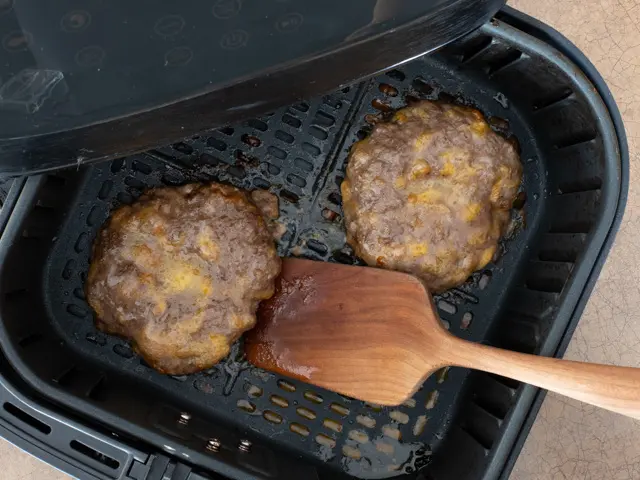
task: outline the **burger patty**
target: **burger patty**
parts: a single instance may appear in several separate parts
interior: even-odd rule
[[[510,210],[521,183],[522,168],[517,151],[512,144],[492,131],[480,111],[471,108],[430,101],[422,101],[396,112],[391,121],[378,124],[367,138],[353,145],[346,171],[346,177],[341,186],[347,238],[358,256],[370,265],[406,272],[418,276],[430,291],[437,293],[463,283],[473,271],[483,268],[491,261],[510,218]]]
[[[280,261],[271,235],[258,209],[245,192],[230,186],[215,184],[192,184],[181,187],[153,189],[144,194],[136,203],[118,208],[96,237],[86,288],[88,302],[96,313],[96,325],[101,330],[130,339],[135,350],[154,368],[163,373],[178,375],[192,373],[212,366],[227,355],[231,345],[242,333],[255,325],[258,302],[273,295],[275,279],[280,270]]]

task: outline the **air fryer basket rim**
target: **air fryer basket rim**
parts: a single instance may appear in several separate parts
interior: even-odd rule
[[[581,277],[586,279],[586,288],[574,293],[571,305],[564,305],[565,309],[556,319],[557,331],[547,337],[545,353],[550,354],[556,353],[559,338],[566,330],[570,334],[572,327],[567,328],[567,323],[575,324],[596,278],[619,223],[626,198],[628,160],[623,131],[619,130],[617,144],[620,152],[622,167],[620,171],[620,188],[615,199],[608,202],[607,214],[611,222],[605,225],[599,225],[598,228],[601,232],[602,239],[601,248],[590,252],[593,261],[582,263],[582,269],[579,273]],[[148,432],[139,430],[136,436],[140,438],[148,438],[150,442],[160,448],[167,445],[171,446],[164,437]],[[512,411],[518,410],[522,413],[521,417],[528,411],[526,403],[532,401],[532,395],[525,395],[526,386]],[[517,434],[517,425],[511,425],[514,420],[513,413],[509,422],[511,435],[503,435],[503,440],[508,436],[513,437],[505,443],[513,444],[513,439]],[[47,391],[51,387],[33,380],[37,380],[26,376],[32,386],[41,391]],[[592,81],[597,85],[601,92],[607,90],[600,78],[594,78],[592,73]],[[37,188],[38,179],[34,178],[28,180],[24,189]],[[619,116],[614,104],[610,104],[609,108],[615,121]],[[92,414],[104,418],[109,416],[104,413],[92,408],[84,411],[93,410]],[[605,105],[598,106],[604,120],[608,118]],[[25,365],[14,363],[14,368],[19,371],[24,371]],[[614,154],[613,138],[609,138],[611,153]],[[542,42],[538,42],[537,46],[549,50]],[[14,351],[10,358],[13,363],[17,357]],[[495,454],[492,464],[496,462],[498,457],[505,456]],[[592,100],[598,104],[598,100],[594,95]],[[517,423],[521,425],[524,418],[520,418]],[[12,215],[20,214],[19,210],[15,210]],[[575,284],[568,288],[576,291]],[[509,8],[508,13],[514,15]],[[579,72],[574,68],[575,74]],[[562,318],[561,323],[557,320]],[[490,28],[500,28],[495,26]],[[518,36],[516,31],[514,35]]]
[[[628,196],[629,182],[629,149],[622,117],[614,98],[604,79],[587,57],[567,38],[559,32],[533,17],[506,5],[496,17],[520,30],[545,42],[555,48],[572,61],[594,86],[605,105],[614,126],[620,160],[620,191],[615,213],[612,223],[602,247],[594,259],[593,267],[589,275],[584,288],[580,294],[570,318],[565,327],[564,331],[558,332],[554,342],[556,346],[548,355],[558,358],[562,358],[571,340],[583,311],[596,283],[621,224]],[[547,391],[528,385],[523,385],[521,396],[522,404],[529,404],[529,408],[521,408],[520,421],[516,423],[517,427],[511,429],[510,439],[501,441],[504,445],[498,445],[486,471],[486,478],[499,478],[507,480],[515,464],[545,398]]]

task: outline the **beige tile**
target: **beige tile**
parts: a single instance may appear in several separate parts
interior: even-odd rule
[[[45,463],[24,452],[3,439],[0,439],[0,480],[69,480],[73,478],[57,470]]]
[[[639,0],[513,0],[511,5],[555,27],[577,45],[589,58],[605,78],[614,95],[624,119],[631,150],[630,190],[625,216],[614,246],[565,356],[566,358],[633,366],[640,366],[640,206],[640,17]],[[621,480],[640,479],[640,422],[550,394],[545,401],[513,471],[511,480],[597,480]]]

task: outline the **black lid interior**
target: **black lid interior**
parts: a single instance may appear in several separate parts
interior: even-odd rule
[[[176,140],[202,130],[260,113],[304,97],[322,93],[438,47],[476,28],[502,7],[503,0],[191,0],[185,3],[174,0],[83,0],[0,0],[0,30],[3,34],[0,55],[0,173],[24,173],[48,170],[101,158],[106,159]]]

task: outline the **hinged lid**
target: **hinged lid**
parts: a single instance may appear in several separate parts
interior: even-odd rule
[[[482,25],[504,4],[504,0],[220,0],[181,2],[166,0],[55,2],[40,0],[0,0],[0,29],[3,33],[0,54],[0,175],[38,172],[99,159],[111,158],[169,143],[203,130],[265,112],[293,101],[328,91],[440,47]]]

